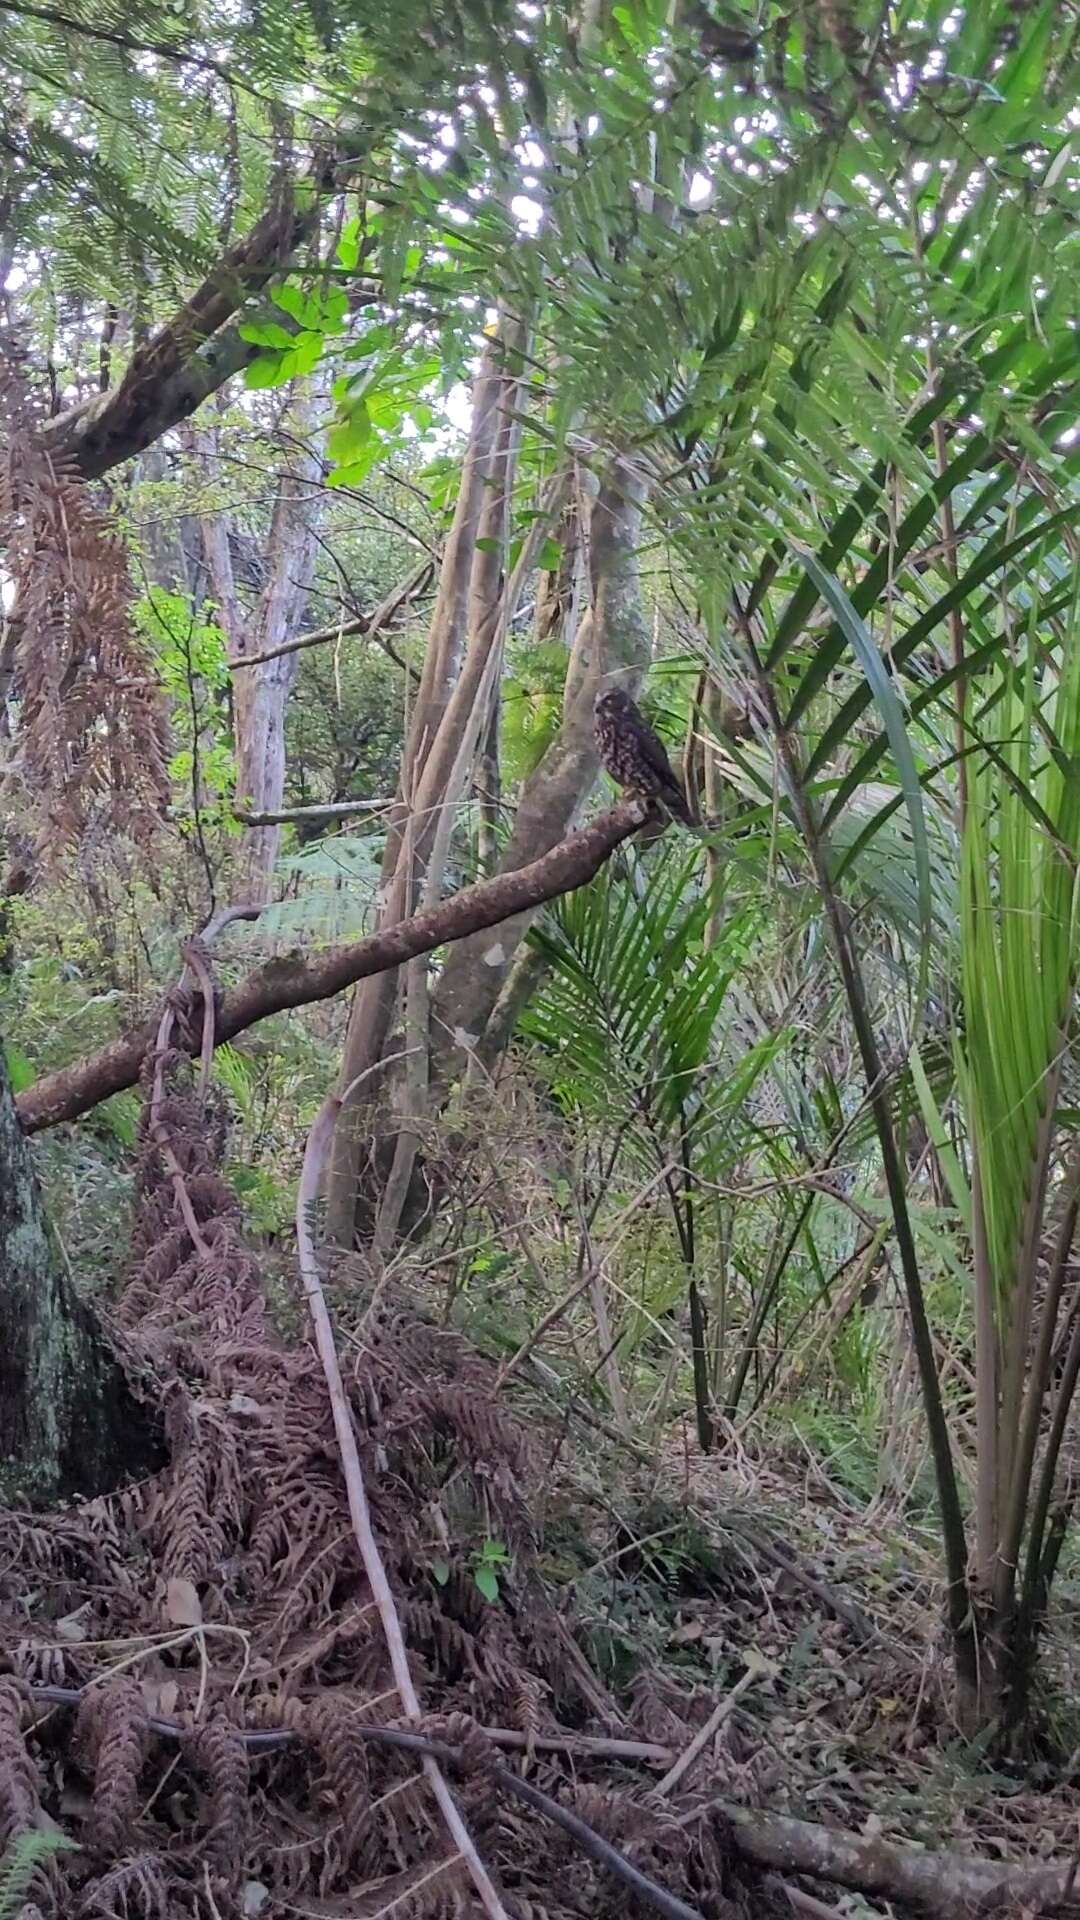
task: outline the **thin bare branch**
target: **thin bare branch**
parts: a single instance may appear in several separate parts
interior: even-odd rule
[[[303,650],[332,643],[357,634],[374,639],[390,625],[402,607],[426,589],[434,569],[431,559],[425,559],[406,579],[391,591],[370,615],[360,615],[298,636],[285,643],[229,661],[228,668],[233,673]]]
[[[309,1133],[297,1197],[296,1226],[299,1265],[328,1389],[352,1523],[368,1581],[377,1605],[397,1689],[405,1714],[415,1722],[423,1717],[412,1677],[400,1620],[370,1516],[353,1423],[338,1360],[332,1326],[321,1283],[311,1224],[324,1164],[341,1104],[340,1097],[331,1094],[324,1102]],[[421,1763],[453,1842],[464,1861],[483,1908],[492,1920],[509,1920],[501,1898],[479,1854],[437,1760],[427,1751]]]

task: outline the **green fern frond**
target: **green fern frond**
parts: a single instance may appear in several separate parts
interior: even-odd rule
[[[12,1920],[28,1894],[36,1874],[61,1852],[79,1850],[76,1843],[63,1833],[55,1830],[23,1830],[11,1839],[0,1861],[0,1920]]]

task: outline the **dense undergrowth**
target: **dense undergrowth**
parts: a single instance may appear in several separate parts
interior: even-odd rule
[[[810,1399],[769,1430],[730,1432],[710,1459],[697,1454],[688,1409],[620,1433],[590,1386],[573,1328],[553,1326],[503,1379],[517,1339],[510,1299],[519,1276],[489,1241],[479,1250],[417,1247],[380,1272],[359,1255],[326,1273],[370,1498],[425,1709],[424,1730],[473,1752],[455,1789],[486,1859],[524,1920],[626,1913],[626,1890],[536,1815],[525,1816],[496,1789],[475,1724],[503,1730],[504,1757],[707,1917],[791,1911],[781,1886],[733,1852],[718,1797],[889,1837],[1026,1858],[1070,1846],[1080,1799],[1074,1776],[1072,1581],[1066,1578],[1028,1766],[1002,1774],[951,1724],[937,1552],[915,1511],[857,1484],[858,1422]],[[100,1281],[133,1370],[162,1406],[169,1463],[159,1476],[72,1511],[2,1515],[0,1791],[10,1828],[43,1830],[41,1849],[19,1845],[6,1864],[23,1914],[123,1915],[472,1913],[471,1896],[413,1761],[364,1740],[363,1726],[401,1725],[383,1641],[351,1534],[322,1373],[308,1345],[292,1250],[266,1243],[217,1169],[228,1130],[228,1097],[216,1089],[201,1116],[180,1062],[162,1117],[200,1225],[201,1250],[178,1215],[175,1184],[147,1136],[123,1164],[114,1139],[94,1150],[89,1184],[133,1197],[132,1259],[122,1288]],[[657,1801],[657,1780],[741,1680],[736,1702],[676,1791]],[[850,1894],[834,1910],[852,1916],[900,1910]],[[91,1243],[99,1230],[92,1207],[71,1223]],[[613,1755],[578,1746],[583,1736],[616,1742]]]

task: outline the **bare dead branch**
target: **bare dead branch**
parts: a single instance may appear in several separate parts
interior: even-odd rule
[[[618,846],[649,819],[648,803],[633,796],[623,800],[525,867],[478,882],[439,904],[357,942],[305,960],[299,951],[271,959],[224,995],[214,1031],[218,1045],[272,1014],[332,997],[363,978],[392,969],[411,958],[500,923],[512,915],[562,895],[590,880]],[[158,1029],[160,1015],[114,1040],[92,1056],[43,1077],[21,1093],[16,1104],[23,1130],[32,1133],[78,1117],[105,1099],[135,1084]],[[229,910],[232,917],[256,918],[260,908],[244,907]],[[185,1035],[184,1047],[196,1048]]]
[[[748,1810],[717,1800],[709,1805],[730,1825],[735,1847],[753,1862],[788,1873],[802,1873],[888,1898],[909,1901],[935,1915],[1074,1909],[1080,1905],[1080,1884],[1076,1884],[1072,1861],[1059,1864],[1000,1863],[941,1849],[915,1849],[872,1836],[844,1832],[786,1816]],[[706,1807],[690,1819],[709,1814]]]
[[[740,1698],[768,1668],[761,1658],[751,1653],[746,1671],[727,1693],[723,1695],[708,1718],[654,1789],[656,1799],[663,1799],[673,1791],[704,1749],[730,1716]]]
[[[282,809],[275,811],[252,811],[233,808],[232,812],[235,819],[243,824],[257,826],[299,822],[312,824],[322,821],[329,823],[339,819],[382,812],[394,804],[392,799],[383,798],[324,804]]]
[[[329,1095],[309,1131],[297,1196],[296,1227],[300,1271],[314,1329],[316,1345],[326,1380],[353,1529],[371,1591],[377,1605],[399,1698],[409,1720],[421,1722],[422,1712],[412,1676],[400,1618],[372,1524],[350,1407],[342,1378],[331,1320],[322,1287],[312,1226],[313,1213],[327,1154],[341,1104],[339,1096]],[[480,1901],[490,1920],[509,1920],[503,1903],[469,1832],[437,1759],[427,1750],[421,1763],[454,1845],[464,1861]]]
[[[434,562],[426,558],[406,579],[393,589],[370,615],[360,615],[298,636],[283,644],[228,661],[229,671],[236,672],[299,651],[331,643],[359,634],[373,639],[390,625],[403,606],[426,588],[434,570]]]

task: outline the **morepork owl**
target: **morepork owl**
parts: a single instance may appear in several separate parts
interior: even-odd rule
[[[594,709],[594,733],[601,764],[619,787],[658,802],[671,815],[691,828],[694,823],[685,793],[671,766],[665,747],[644,718],[634,701],[626,691],[617,687],[601,691],[596,698]]]

